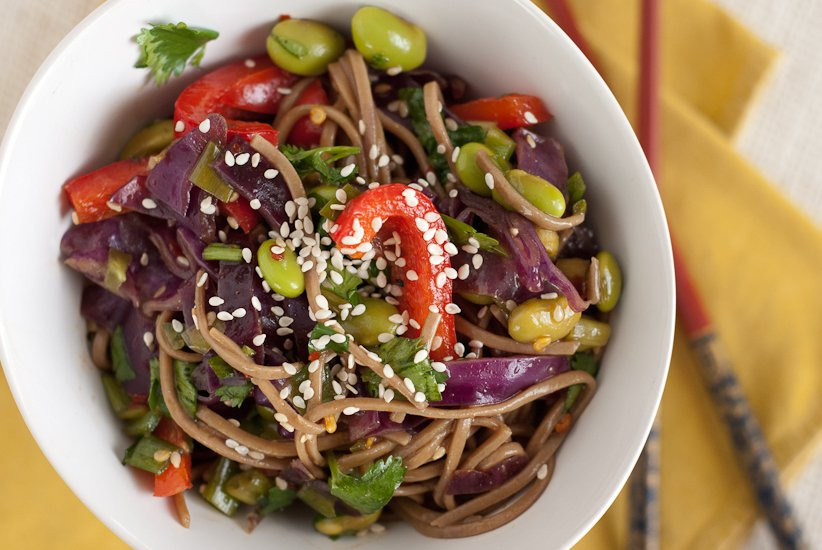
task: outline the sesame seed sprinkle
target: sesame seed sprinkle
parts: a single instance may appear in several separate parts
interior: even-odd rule
[[[210,129],[211,127],[211,123],[210,119],[206,118],[199,125],[199,131],[203,133],[207,133]]]
[[[490,173],[485,173],[484,180],[486,184],[489,189],[493,190],[495,185],[493,175]]]
[[[225,164],[230,167],[233,167],[235,164],[235,160],[234,156],[232,152],[228,150],[226,150],[224,158]]]
[[[217,307],[224,304],[224,300],[218,296],[212,296],[208,301],[209,305],[214,306],[212,307]]]
[[[352,415],[360,411],[361,410],[357,407],[350,406],[343,409],[343,414],[346,415]]]
[[[248,58],[244,61],[245,66],[249,68],[254,68],[256,65],[256,61],[255,63],[254,59]]]
[[[445,306],[445,310],[447,313],[454,314],[458,314],[462,311],[461,310],[457,305],[453,303],[450,303]]]
[[[204,272],[200,277],[197,282],[197,286],[200,287],[204,286],[208,279],[208,273]]]
[[[537,124],[538,120],[534,114],[530,111],[526,111],[523,116],[526,121],[530,124]]]
[[[141,202],[142,207],[148,210],[151,210],[157,208],[157,204],[156,203],[153,199],[149,198],[144,198]]]
[[[266,339],[266,335],[264,334],[255,335],[251,342],[256,346],[262,346],[264,343]]]
[[[183,132],[185,129],[185,124],[182,120],[178,120],[175,124],[174,130],[178,133]]]
[[[547,478],[548,473],[548,469],[547,464],[542,464],[539,468],[536,475],[539,480],[543,480]]]
[[[279,173],[279,171],[275,169],[271,168],[267,169],[264,173],[264,177],[267,179],[272,179],[276,178]]]
[[[146,347],[150,349],[152,348],[154,341],[154,334],[151,332],[146,331],[143,335],[143,340]]]
[[[353,172],[356,166],[354,163],[350,163],[342,168],[340,172],[341,177],[346,177],[350,176]]]
[[[402,67],[400,66],[394,66],[387,69],[386,68],[386,73],[390,76],[395,76],[401,73],[402,71]]]
[[[234,319],[233,315],[229,312],[225,311],[221,311],[217,313],[217,319],[224,321],[230,321]]]
[[[262,207],[260,199],[254,198],[249,203],[250,207],[254,210],[258,210]]]
[[[420,403],[424,402],[426,398],[425,399],[425,394],[422,392],[416,392],[414,396],[414,401]]]
[[[446,148],[444,144],[438,144],[436,148],[436,152],[440,154],[445,154],[446,150]]]

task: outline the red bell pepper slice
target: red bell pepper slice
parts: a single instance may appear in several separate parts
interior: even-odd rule
[[[78,223],[94,222],[115,216],[120,212],[110,209],[107,204],[113,193],[137,176],[145,176],[148,172],[148,158],[118,161],[71,180],[64,185],[64,190],[76,214],[76,219]]]
[[[306,116],[297,121],[293,127],[288,137],[288,143],[305,148],[312,148],[318,146],[322,130],[322,126],[315,124]],[[328,97],[320,81],[316,80],[307,86],[294,105],[314,104],[329,105]]]
[[[278,145],[278,131],[268,124],[258,122],[254,122],[234,120],[227,120],[227,139],[230,141],[233,137],[238,136],[250,143],[255,135],[259,135],[269,141],[274,145]]]
[[[248,110],[276,110],[282,95],[275,89],[281,86],[280,82],[293,82],[284,71],[272,71],[276,67],[267,56],[259,56],[252,59],[253,63],[246,64],[246,60],[239,60],[228,64],[206,74],[185,88],[175,102],[175,137],[179,137],[197,126],[208,114],[217,113],[231,119],[246,115]],[[270,79],[266,84],[262,83],[265,77]]]
[[[549,120],[553,117],[540,99],[534,96],[521,94],[511,94],[495,98],[485,98],[449,106],[450,110],[459,117],[465,120],[478,120],[495,122],[499,128],[504,130],[536,124]]]
[[[162,497],[172,496],[190,489],[193,485],[191,479],[191,456],[188,452],[181,455],[181,460],[178,468],[171,464],[161,473],[155,475],[153,496]]]
[[[258,225],[261,219],[260,215],[254,210],[251,207],[248,200],[241,196],[234,201],[229,203],[220,202],[220,207],[224,215],[233,217],[237,222],[241,229],[247,234]]]
[[[153,435],[178,447],[183,450],[179,466],[175,467],[171,464],[161,473],[155,475],[154,496],[160,497],[171,496],[182,492],[192,487],[191,476],[191,446],[188,435],[170,418],[164,417],[155,429]]]
[[[258,70],[238,80],[221,99],[221,103],[229,107],[257,113],[273,115],[277,113],[280,102],[284,96],[279,90],[290,87],[297,81],[298,77],[273,64],[268,57],[252,59]]]
[[[402,256],[407,263],[401,268],[392,263],[392,277],[403,282],[403,294],[400,298],[400,308],[408,311],[410,317],[422,326],[432,306],[443,317],[436,334],[442,339],[441,346],[431,350],[431,357],[438,360],[454,355],[456,336],[453,316],[444,309],[452,300],[452,281],[445,274],[450,265],[448,252],[441,252],[442,261],[433,265],[431,261],[434,255],[429,249],[431,244],[437,245],[436,234],[447,235],[445,224],[433,203],[423,194],[406,185],[397,183],[378,187],[364,192],[349,202],[336,221],[336,226],[330,234],[342,251],[353,257],[362,256],[362,252],[355,250],[359,243],[371,241],[377,233],[375,226],[383,232],[397,231],[401,239]],[[426,221],[429,233],[421,231],[417,220],[431,213],[437,214],[434,221]],[[408,333],[411,337],[418,336],[419,331],[410,327]],[[408,273],[413,270],[417,277],[409,280]],[[360,242],[352,245],[352,238]],[[440,248],[448,240],[443,241],[439,243]],[[382,223],[374,222],[378,217]]]

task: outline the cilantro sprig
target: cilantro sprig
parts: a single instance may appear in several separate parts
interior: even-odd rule
[[[318,147],[310,149],[305,149],[292,145],[282,145],[281,151],[291,163],[301,178],[313,173],[317,173],[324,184],[343,185],[357,176],[357,166],[349,174],[343,175],[342,170],[331,166],[333,162],[360,152],[360,147],[344,146]]]
[[[364,514],[374,513],[384,507],[391,499],[394,493],[403,481],[406,470],[401,457],[393,456],[375,461],[365,473],[358,477],[342,473],[339,467],[336,457],[331,453],[327,458],[331,475],[329,482],[331,494],[340,499],[350,506]]]
[[[171,76],[180,76],[185,69],[187,65],[199,66],[205,52],[205,45],[219,36],[219,32],[208,29],[188,27],[185,23],[180,22],[176,24],[151,24],[151,28],[142,28],[137,36],[136,41],[140,48],[140,56],[135,66],[139,68],[148,68],[158,86],[166,83]]]
[[[375,350],[385,364],[389,364],[400,379],[409,378],[413,383],[416,391],[423,392],[428,401],[438,401],[442,399],[438,384],[445,382],[448,377],[447,373],[435,371],[432,366],[430,358],[426,357],[423,361],[415,362],[415,355],[424,348],[421,340],[402,337],[396,337],[388,342],[381,345]],[[368,387],[369,393],[374,396],[378,395],[378,387],[382,377],[372,371],[368,370],[361,373],[361,378]]]

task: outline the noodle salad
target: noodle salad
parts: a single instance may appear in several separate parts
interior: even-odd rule
[[[593,394],[598,367],[611,330],[607,319],[621,295],[622,277],[616,258],[599,247],[587,218],[586,184],[579,172],[569,174],[561,144],[542,132],[552,115],[538,97],[518,93],[475,99],[466,80],[426,69],[426,36],[420,28],[381,8],[363,7],[352,18],[350,39],[321,22],[281,16],[266,39],[267,55],[242,58],[201,75],[175,99],[172,119],[156,121],[133,135],[116,161],[64,184],[74,220],[60,242],[64,263],[85,277],[80,309],[88,327],[90,353],[112,407],[133,443],[124,453],[123,464],[154,477],[154,496],[171,498],[182,525],[191,523],[185,496],[194,491],[225,516],[245,513],[249,531],[267,516],[298,506],[313,509],[315,530],[332,537],[382,531],[386,522],[404,521],[431,537],[464,537],[495,529],[526,511],[550,483],[558,449]],[[197,64],[218,32],[177,23],[143,28],[136,40],[141,52],[137,66],[148,69],[158,85]]]

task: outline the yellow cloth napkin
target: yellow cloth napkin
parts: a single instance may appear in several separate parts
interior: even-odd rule
[[[815,294],[822,262],[822,233],[737,154],[729,141],[774,59],[774,53],[715,6],[701,0],[667,0],[662,3],[662,162],[660,182],[669,222],[759,420],[786,480],[795,474],[822,435],[822,403],[815,397],[822,384],[822,372],[816,363],[822,354],[822,323]],[[663,404],[662,421],[661,523],[663,548],[712,548],[733,546],[741,542],[759,511],[743,471],[738,467],[732,444],[709,396],[682,332],[678,332]],[[630,117],[636,112],[636,97],[639,3],[635,0],[570,0],[581,31],[590,44],[601,72]],[[628,538],[626,490],[578,548],[623,548]]]

